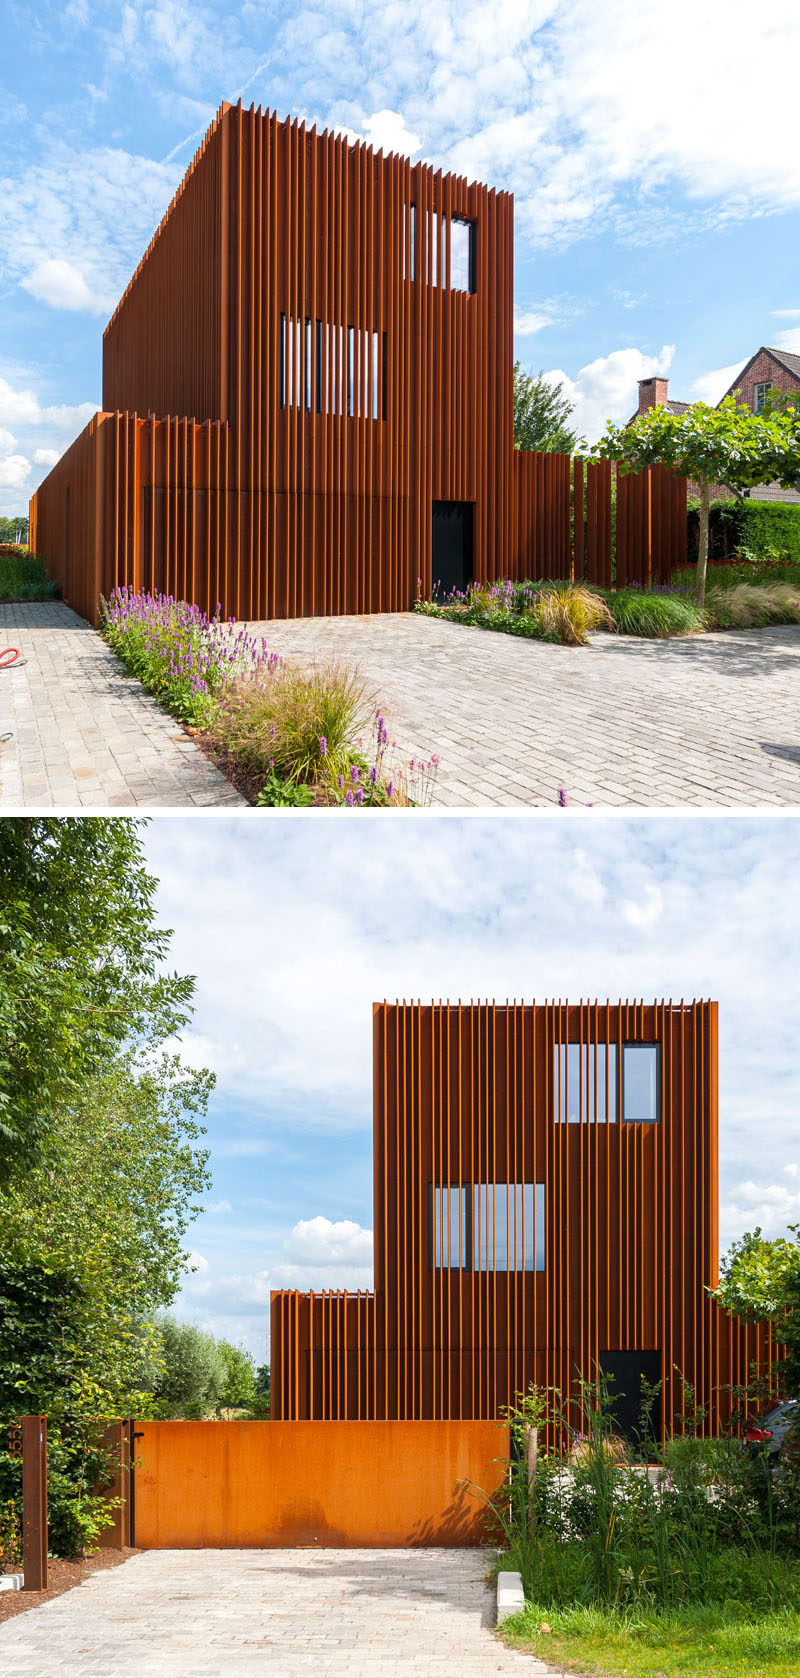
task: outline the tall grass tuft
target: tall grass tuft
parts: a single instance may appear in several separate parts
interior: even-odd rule
[[[721,629],[755,627],[761,627],[771,624],[800,622],[800,587],[788,582],[767,582],[755,584],[742,581],[726,588],[712,586],[707,590],[706,604],[708,616],[712,626]]]
[[[622,588],[608,595],[610,609],[616,629],[620,634],[656,638],[702,633],[707,626],[706,615],[689,596],[682,593]]]
[[[290,783],[332,780],[347,772],[356,740],[370,728],[376,707],[359,675],[335,665],[303,667],[284,662],[263,675],[243,677],[229,684],[219,701],[208,732],[212,744],[236,761],[246,776],[265,783],[273,767],[280,778]]]
[[[47,576],[43,560],[38,556],[11,544],[1,544],[0,549],[0,600],[9,602],[26,601],[41,601],[60,597],[59,584]]]

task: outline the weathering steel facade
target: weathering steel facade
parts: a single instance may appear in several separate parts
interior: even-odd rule
[[[714,1002],[598,1004],[379,1004],[374,1010],[374,1294],[272,1294],[272,1407],[276,1418],[496,1418],[532,1383],[570,1393],[578,1375],[593,1379],[599,1367],[612,1375],[622,1400],[638,1400],[641,1376],[662,1383],[662,1425],[676,1427],[690,1385],[714,1433],[732,1408],[727,1386],[747,1381],[751,1363],[770,1364],[772,1349],[766,1327],[745,1327],[715,1306],[707,1291],[718,1281],[717,1006]]]

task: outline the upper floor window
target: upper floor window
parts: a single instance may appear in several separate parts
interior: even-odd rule
[[[453,217],[450,224],[450,288],[471,293],[475,292],[475,222]]]
[[[771,381],[766,381],[754,385],[753,410],[756,413],[760,412],[766,404],[772,389]]]
[[[623,1120],[627,1122],[646,1123],[659,1122],[661,1115],[661,1046],[656,1043],[638,1043],[623,1045],[622,1112]]]
[[[423,213],[423,229],[427,234],[423,247],[422,277],[431,285],[471,293],[476,291],[476,222],[462,217],[448,217],[435,209]],[[405,207],[402,231],[402,262],[404,279],[417,279],[417,206],[411,204]]]
[[[454,1185],[436,1184],[431,1186],[433,1236],[432,1255],[434,1269],[459,1269],[486,1272],[543,1271],[545,1267],[545,1184],[492,1183]]]
[[[618,1072],[618,1045],[590,1042],[556,1044],[553,1073],[554,1093],[554,1114],[557,1123],[617,1123],[619,1118],[624,1122],[649,1123],[659,1122],[661,1115],[661,1049],[658,1043],[626,1043],[622,1045],[622,1077],[620,1090]]]
[[[281,408],[300,408],[308,412],[377,420],[386,418],[387,394],[387,333],[307,319],[302,323],[282,313],[280,317],[279,348],[279,400]]]

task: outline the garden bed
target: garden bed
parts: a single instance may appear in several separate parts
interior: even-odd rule
[[[705,605],[701,608],[693,597],[693,573],[687,567],[676,574],[670,585],[642,588],[602,589],[588,585],[547,580],[538,582],[502,580],[489,584],[475,584],[463,592],[455,591],[444,599],[418,600],[414,609],[421,614],[518,636],[587,646],[589,633],[602,631],[645,638],[698,635],[713,631],[800,623],[800,573],[796,580],[778,574],[775,568],[744,565],[709,568]]]
[[[118,588],[101,608],[101,632],[126,669],[180,722],[250,803],[278,807],[388,808],[429,804],[439,764],[438,757],[401,759],[381,711],[357,671],[332,662],[323,665],[282,659],[245,627],[206,616],[199,608],[167,598]]]

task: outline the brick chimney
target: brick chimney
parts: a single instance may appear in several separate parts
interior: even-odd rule
[[[653,407],[666,406],[668,399],[668,379],[661,377],[651,377],[638,381],[639,393],[638,413],[640,414]]]

